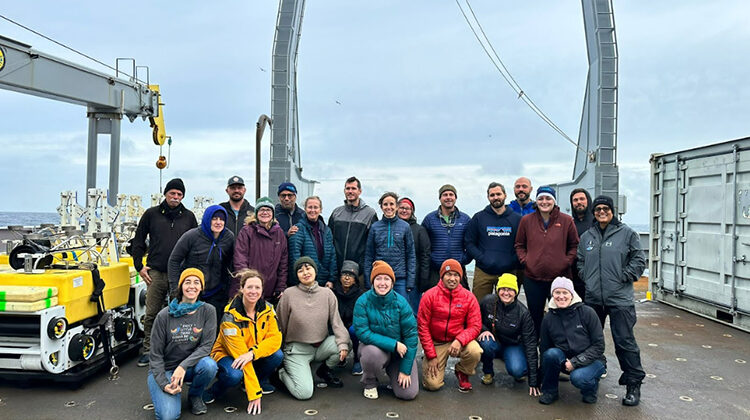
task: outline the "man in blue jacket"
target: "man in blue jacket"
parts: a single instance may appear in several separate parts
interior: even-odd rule
[[[505,273],[511,273],[520,266],[514,247],[516,232],[522,216],[509,208],[505,204],[506,192],[503,184],[493,182],[488,185],[487,196],[490,204],[481,211],[476,213],[468,223],[465,234],[465,245],[469,259],[477,260],[474,272],[472,291],[480,302],[485,295],[492,293],[495,284],[499,276]]]
[[[454,259],[461,263],[462,267],[472,260],[466,254],[464,246],[464,233],[470,218],[467,214],[460,212],[456,205],[457,195],[456,189],[453,185],[445,184],[439,190],[440,205],[438,209],[428,214],[422,221],[422,225],[427,231],[432,246],[430,260],[430,287],[436,286],[440,278],[439,273],[442,263],[448,259]],[[465,276],[461,283],[466,285]]]

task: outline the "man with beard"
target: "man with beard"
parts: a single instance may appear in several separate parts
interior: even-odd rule
[[[184,183],[179,177],[168,181],[164,190],[165,198],[159,205],[146,210],[139,221],[135,235],[131,242],[129,252],[133,259],[134,268],[138,271],[140,276],[147,284],[146,301],[146,312],[143,322],[144,327],[143,352],[137,362],[137,366],[144,367],[149,365],[150,340],[153,323],[156,316],[165,305],[165,299],[169,293],[168,272],[168,262],[170,255],[178,240],[187,231],[197,226],[195,215],[181,204],[185,191]],[[142,261],[148,251],[148,255],[145,267]]]
[[[586,189],[582,188],[576,188],[570,193],[571,212],[579,237],[595,223],[594,213],[588,209],[591,202],[591,197]],[[579,276],[575,261],[572,267],[572,281],[574,285],[575,292],[585,301],[585,284]]]
[[[506,192],[503,185],[494,181],[488,185],[487,195],[490,204],[481,211],[476,213],[468,223],[465,234],[465,244],[468,256],[476,261],[473,279],[472,291],[479,302],[486,295],[492,293],[499,276],[505,273],[511,273],[520,266],[514,247],[516,234],[521,218],[520,214],[513,211],[505,205]]]
[[[468,215],[460,211],[455,204],[457,199],[457,191],[453,185],[446,184],[439,188],[439,197],[440,205],[438,209],[428,214],[422,221],[422,226],[426,229],[429,236],[431,245],[430,268],[430,287],[436,286],[440,278],[440,268],[443,262],[448,259],[454,259],[462,265],[461,274],[465,273],[463,266],[470,261],[466,254],[464,244],[464,235],[466,227],[470,219]],[[464,275],[462,282],[468,288]]]
[[[297,232],[296,224],[305,216],[305,211],[296,205],[297,191],[296,186],[290,182],[285,182],[279,185],[277,194],[280,202],[275,206],[275,217],[279,225],[286,235],[290,236]],[[289,272],[290,276],[293,274]]]
[[[508,205],[512,210],[522,215],[523,216],[535,212],[534,201],[530,199],[533,188],[531,182],[527,177],[520,177],[515,181],[514,188],[514,192],[516,199],[511,201]]]
[[[244,197],[246,189],[243,179],[238,176],[234,176],[228,179],[226,191],[229,197],[229,200],[220,204],[227,212],[226,226],[233,234],[236,239],[240,230],[245,224],[245,220],[249,214],[253,214],[255,209]]]

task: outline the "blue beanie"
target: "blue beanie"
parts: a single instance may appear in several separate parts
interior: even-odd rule
[[[280,184],[278,188],[277,195],[279,195],[284,191],[288,191],[292,193],[297,194],[297,190],[294,184],[290,182],[285,182],[281,184]]]
[[[536,198],[537,196],[537,200],[540,196],[546,196],[550,197],[554,200],[556,201],[556,193],[554,189],[552,187],[548,186],[543,186],[539,188],[538,187]]]

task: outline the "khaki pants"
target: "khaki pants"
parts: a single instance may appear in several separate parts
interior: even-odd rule
[[[433,377],[426,374],[428,360],[425,356],[423,360],[423,386],[426,390],[433,391],[439,390],[444,384],[445,369],[449,355],[450,342],[446,343],[435,343],[435,349],[437,354],[438,364],[438,374]],[[474,339],[460,351],[459,356],[460,361],[455,365],[455,370],[462,372],[470,376],[474,375],[476,366],[478,365],[482,352],[480,345]]]
[[[150,348],[150,340],[151,332],[154,320],[159,311],[166,306],[166,299],[169,292],[168,276],[166,272],[161,272],[153,269],[149,269],[148,273],[152,280],[151,284],[147,286],[146,299],[146,313],[143,322],[144,328],[143,353],[148,355]]]
[[[494,293],[494,289],[498,280],[498,275],[489,274],[476,267],[474,270],[472,290],[477,300],[481,302],[482,298],[488,294]]]

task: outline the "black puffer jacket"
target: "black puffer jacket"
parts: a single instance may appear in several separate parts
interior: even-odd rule
[[[560,349],[575,368],[586,366],[597,360],[605,361],[604,356],[605,345],[603,331],[598,317],[593,308],[583,304],[576,293],[574,299],[569,307],[562,309],[557,308],[552,298],[549,304],[549,311],[542,320],[541,331],[540,354],[553,347]]]
[[[412,214],[412,218],[408,220],[414,241],[414,246],[416,254],[416,281],[419,292],[423,293],[431,287],[429,279],[430,267],[431,241],[426,229],[417,222],[416,218]]]
[[[529,386],[534,387],[538,386],[537,375],[538,358],[536,349],[537,339],[535,334],[533,321],[526,306],[517,301],[505,306],[500,300],[497,294],[493,293],[485,296],[480,303],[480,308],[482,316],[482,332],[489,331],[494,335],[497,342],[508,346],[523,345],[527,360]]]

